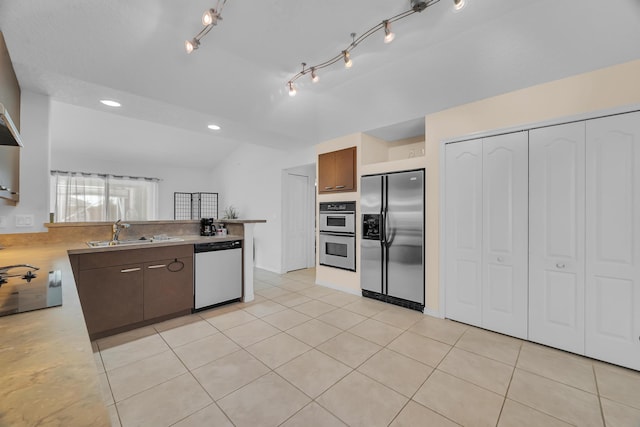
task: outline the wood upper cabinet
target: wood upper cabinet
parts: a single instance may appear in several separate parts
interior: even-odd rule
[[[346,192],[355,191],[357,187],[356,172],[356,166],[357,154],[356,147],[351,147],[346,149],[320,154],[318,158],[318,185],[319,193]]]

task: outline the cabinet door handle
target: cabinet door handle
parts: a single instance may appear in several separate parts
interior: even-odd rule
[[[166,267],[166,264],[163,264],[159,265],[154,265],[148,266],[148,269],[155,269],[162,268]]]
[[[557,262],[556,267],[561,269],[564,268],[565,268],[565,264],[563,263],[558,263]]]
[[[325,190],[329,190],[333,188],[334,187],[324,187]]]
[[[124,269],[119,272],[123,273],[127,273],[139,271],[142,269],[140,268],[131,268],[127,269]]]
[[[503,260],[503,257],[497,257],[497,261],[499,262],[503,262],[504,258]]]
[[[343,185],[339,185],[335,187],[337,188],[335,189],[342,189],[346,187]]]

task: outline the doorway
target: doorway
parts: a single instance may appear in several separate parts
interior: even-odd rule
[[[308,268],[315,266],[315,179],[316,169],[314,164],[283,170],[283,270],[286,272]]]

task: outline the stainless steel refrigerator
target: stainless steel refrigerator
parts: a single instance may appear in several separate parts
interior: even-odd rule
[[[424,232],[424,207],[425,203],[424,178],[424,169],[393,173],[362,176],[361,181],[361,201],[360,205],[362,225],[361,252],[361,286],[363,296],[369,297],[418,310],[423,311],[425,303]]]

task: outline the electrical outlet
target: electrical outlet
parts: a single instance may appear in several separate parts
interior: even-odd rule
[[[0,228],[6,228],[8,224],[8,220],[6,216],[0,216]]]
[[[16,227],[32,227],[34,223],[34,215],[16,215],[15,218],[15,223]]]

